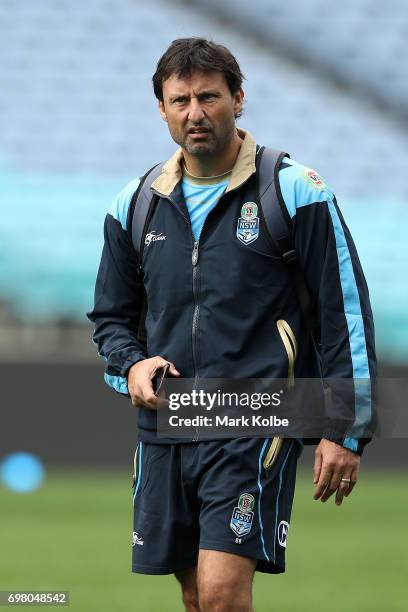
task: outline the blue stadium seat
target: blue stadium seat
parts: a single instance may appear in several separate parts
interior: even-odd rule
[[[398,276],[408,260],[406,241],[403,233],[408,217],[408,136],[397,120],[346,88],[338,88],[317,72],[311,72],[289,59],[300,52],[309,63],[335,71],[347,82],[373,89],[382,87],[392,104],[406,104],[408,81],[400,76],[408,67],[404,39],[408,21],[383,15],[386,9],[365,0],[349,0],[339,5],[316,0],[283,3],[272,0],[202,2],[208,17],[194,7],[157,0],[141,5],[130,0],[93,0],[82,4],[68,0],[22,0],[0,3],[0,22],[8,36],[0,38],[1,73],[0,87],[0,294],[25,321],[67,318],[82,321],[92,301],[93,286],[102,240],[102,221],[115,193],[129,180],[172,153],[175,146],[158,114],[151,87],[151,76],[160,53],[178,36],[202,35],[227,44],[237,56],[245,74],[246,108],[240,124],[250,130],[259,142],[286,149],[298,160],[317,169],[335,189],[347,221],[356,238],[371,290],[381,346],[408,344],[408,296]],[[242,20],[274,45],[260,46],[255,36],[242,35],[210,16],[223,10],[229,22]],[[405,3],[395,1],[393,10],[406,15]],[[392,322],[394,314],[400,323],[397,330]]]
[[[213,10],[255,36],[259,36],[295,56],[299,61],[313,63],[317,69],[327,70],[351,85],[364,89],[371,95],[407,116],[408,100],[408,50],[407,43],[408,21],[408,6],[405,0],[393,0],[392,4],[375,0],[344,0],[340,3],[317,0],[292,0],[289,4],[278,0],[255,0],[249,4],[246,0],[196,0],[199,5]]]

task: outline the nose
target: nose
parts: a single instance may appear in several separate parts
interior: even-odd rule
[[[204,113],[200,101],[196,97],[192,97],[190,101],[189,113],[189,117],[188,117],[190,122],[196,124],[200,123],[204,118]]]

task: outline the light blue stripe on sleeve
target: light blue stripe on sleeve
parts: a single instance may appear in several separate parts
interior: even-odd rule
[[[370,376],[367,352],[363,317],[362,316],[360,301],[351,258],[343,228],[338,214],[332,196],[326,192],[328,206],[334,229],[339,266],[339,270],[344,306],[344,310],[348,328],[355,392],[355,420],[350,432],[351,437],[346,438],[345,445],[355,451],[357,442],[353,437],[362,437],[364,425],[371,421],[371,391]]]
[[[349,436],[344,440],[344,446],[356,451],[358,442],[353,436],[362,437],[364,427],[371,419],[371,387],[364,327],[359,296],[350,254],[340,219],[333,201],[333,194],[329,188],[317,188],[312,185],[307,178],[307,174],[310,169],[289,158],[284,158],[283,162],[289,165],[279,172],[279,179],[282,195],[291,218],[295,217],[297,209],[318,202],[327,202],[328,207],[334,228],[345,314],[348,329],[355,391],[355,420]]]
[[[106,373],[104,375],[104,379],[106,383],[119,393],[127,395],[128,393],[128,388],[127,379],[123,377],[110,375]]]
[[[343,446],[344,446],[347,448],[348,448],[353,451],[357,451],[358,445],[358,440],[357,440],[354,438],[348,436],[344,439]]]
[[[128,183],[115,198],[108,212],[112,216],[118,221],[120,222],[123,229],[126,230],[127,216],[131,200],[138,187],[140,182],[140,178],[137,178]]]
[[[300,164],[286,157],[282,161],[291,165],[279,171],[279,180],[282,196],[291,218],[295,216],[297,209],[318,202],[322,202],[326,201],[327,193],[324,189],[318,189],[314,187],[305,179],[304,174],[311,169]]]

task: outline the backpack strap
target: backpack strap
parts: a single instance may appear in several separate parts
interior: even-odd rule
[[[143,252],[144,241],[147,227],[152,215],[157,198],[151,191],[150,188],[153,182],[159,175],[162,169],[162,164],[157,164],[147,171],[145,175],[141,178],[137,189],[133,195],[130,203],[127,220],[127,229],[129,237],[138,256],[140,266],[141,259]]]
[[[158,197],[151,192],[150,188],[153,182],[159,175],[162,169],[162,164],[158,164],[148,170],[140,180],[138,187],[132,197],[128,212],[127,221],[127,230],[129,238],[138,257],[138,267],[140,280],[142,278],[142,261],[144,244],[147,228],[157,202]],[[147,340],[145,322],[147,311],[147,297],[143,282],[141,282],[142,291],[141,308],[138,324],[137,333],[137,338],[141,343],[146,344]]]
[[[279,170],[284,157],[290,157],[287,153],[268,148],[262,147],[259,151],[257,158],[257,176],[256,197],[262,211],[267,231],[271,240],[278,246],[282,259],[289,267],[292,273],[297,290],[300,306],[308,329],[313,336],[317,336],[319,327],[316,305],[312,299],[295,252],[293,233],[293,222],[290,216],[281,192],[279,180]]]

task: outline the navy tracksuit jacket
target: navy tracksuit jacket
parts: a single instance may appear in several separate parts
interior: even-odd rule
[[[255,200],[256,144],[248,132],[242,132],[244,139],[228,188],[206,220],[199,241],[195,243],[181,187],[180,150],[163,166],[162,173],[151,187],[159,198],[147,230],[149,237],[144,247],[143,261],[139,262],[127,230],[129,204],[139,183],[137,179],[128,184],[116,198],[105,220],[104,235],[105,240],[95,290],[95,306],[88,316],[95,324],[94,338],[106,363],[105,381],[118,392],[128,394],[126,375],[131,365],[144,358],[158,355],[173,362],[184,378],[284,378],[288,376],[289,357],[276,323],[284,319],[295,337],[298,349],[294,367],[294,377],[311,378],[320,376],[319,359],[302,317],[293,278],[277,247],[266,233],[261,216],[259,235],[252,243],[245,244],[237,238],[237,224],[243,204]],[[321,346],[320,355],[323,378],[376,379],[376,365],[373,320],[367,286],[354,243],[331,190],[315,172],[286,157],[279,168],[279,188],[293,222],[295,250],[308,287],[318,306]],[[355,421],[342,436],[329,422],[323,435],[360,454],[368,439],[363,428],[373,420],[371,391],[361,394],[356,391],[353,401]],[[139,435],[141,440],[160,442],[155,433],[156,414],[142,406],[139,410]],[[144,290],[147,297],[147,313],[140,322]],[[144,324],[146,339],[139,333]]]

